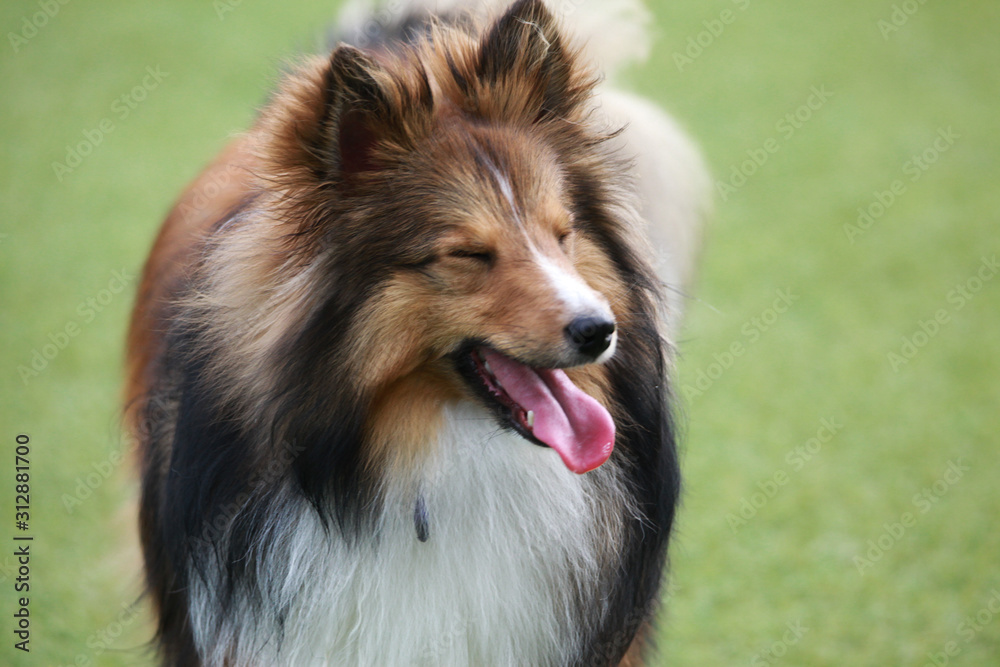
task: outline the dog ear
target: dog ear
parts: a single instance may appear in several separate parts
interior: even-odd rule
[[[345,45],[336,49],[331,57],[329,80],[335,100],[329,109],[331,130],[335,130],[335,136],[329,137],[334,144],[338,170],[345,175],[373,170],[372,153],[377,142],[379,127],[391,122],[390,102],[377,80],[384,74],[378,66],[358,49]]]
[[[575,102],[572,61],[574,55],[568,51],[558,29],[557,21],[540,0],[517,0],[491,27],[480,44],[478,75],[486,82],[504,87],[505,85],[518,86],[521,93],[527,93],[537,110],[536,120],[565,113]]]
[[[332,53],[326,85],[329,102],[326,117],[326,139],[334,157],[334,170],[339,177],[350,181],[351,176],[381,168],[386,158],[395,151],[408,146],[419,127],[421,113],[426,116],[432,104],[430,86],[424,73],[415,81],[407,82],[398,79],[364,52],[352,46],[342,45]]]

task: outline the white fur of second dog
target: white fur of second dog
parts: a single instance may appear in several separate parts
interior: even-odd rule
[[[695,146],[674,120],[652,102],[636,95],[608,87],[600,93],[602,108],[613,126],[625,126],[625,131],[616,138],[625,154],[633,157],[635,166],[633,175],[638,197],[638,212],[647,225],[646,236],[651,243],[655,267],[666,291],[667,311],[665,316],[668,335],[675,337],[680,326],[682,316],[690,298],[702,236],[703,222],[709,211],[710,180],[700,154]]]

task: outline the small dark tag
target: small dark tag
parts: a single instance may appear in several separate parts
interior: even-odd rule
[[[429,531],[427,510],[423,496],[419,495],[417,498],[414,511],[414,521],[417,537],[420,542],[427,542],[429,535]]]

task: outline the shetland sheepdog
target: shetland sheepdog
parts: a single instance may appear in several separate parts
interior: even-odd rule
[[[590,57],[613,32],[614,21],[597,22],[591,51],[539,0],[469,10],[444,2],[403,0],[373,22],[341,25],[333,53],[304,59],[287,73],[249,131],[233,141],[181,196],[159,234],[143,274],[128,341],[127,414],[142,451],[140,527],[149,597],[158,619],[157,645],[163,664],[180,666],[309,665],[639,665],[657,606],[680,483],[668,379],[679,302],[661,292],[681,293],[691,272],[705,181],[697,153],[671,120],[644,99],[615,91],[600,79]],[[588,15],[578,3],[567,3],[574,21]]]

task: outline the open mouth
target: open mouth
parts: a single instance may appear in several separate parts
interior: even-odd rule
[[[609,458],[614,447],[615,427],[610,414],[597,400],[577,387],[563,370],[554,368],[535,368],[484,346],[471,346],[459,353],[459,371],[494,411],[503,425],[513,429],[532,443],[553,448],[571,471],[581,474],[597,468]]]

